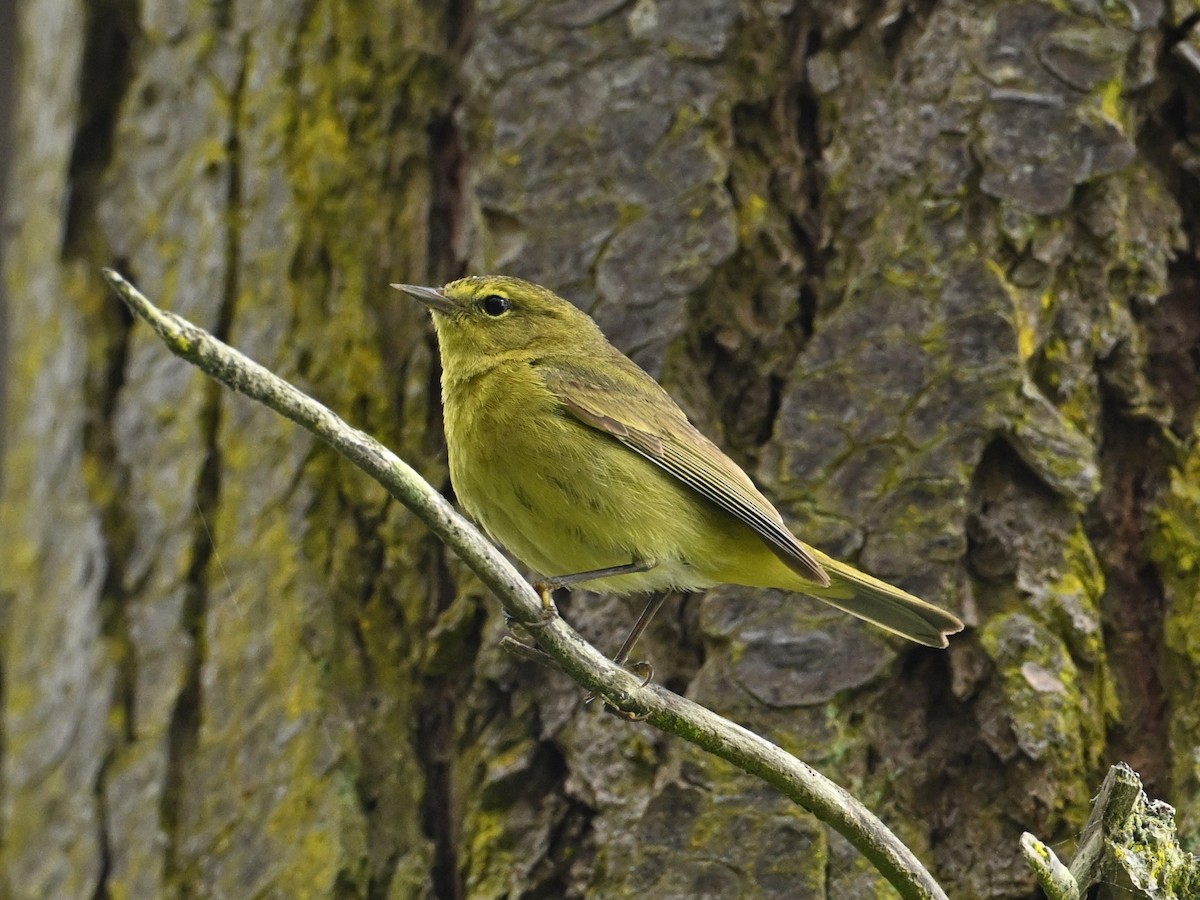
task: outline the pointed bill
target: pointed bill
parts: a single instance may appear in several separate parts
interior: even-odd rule
[[[444,296],[441,289],[437,288],[399,283],[392,283],[391,287],[409,295],[432,309],[445,313],[450,313],[455,311],[457,307],[453,302]]]

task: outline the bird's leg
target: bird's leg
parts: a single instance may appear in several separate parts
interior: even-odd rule
[[[626,574],[635,574],[649,571],[657,564],[652,561],[635,560],[630,563],[549,578],[538,583],[535,587],[552,591],[559,588],[608,577]]]
[[[636,642],[673,591],[664,591],[651,598],[643,610],[629,634],[614,657],[613,662],[618,665],[623,665],[630,655]],[[651,666],[649,673],[645,679],[648,684],[653,675],[653,670]]]
[[[655,562],[635,560],[631,563],[549,578],[534,584],[543,602],[543,619],[540,623],[522,624],[525,629],[545,627],[557,614],[551,593],[558,588],[614,576],[647,572],[655,566]],[[632,629],[612,660],[617,665],[624,665],[637,641],[673,591],[668,590],[655,595],[647,603]],[[654,669],[650,662],[638,662],[629,667],[643,676],[643,686],[652,681]],[[614,710],[619,715],[632,720],[637,720],[642,717],[627,714]],[[589,704],[597,695],[590,693],[583,700]]]
[[[649,600],[629,634],[614,657],[613,662],[619,666],[624,664],[631,653],[636,642],[673,591],[668,590],[655,595]],[[643,687],[653,679],[654,667],[647,660],[630,665],[630,669],[643,676]],[[590,693],[583,699],[586,704],[595,699],[596,694]]]
[[[631,563],[548,578],[533,585],[541,597],[543,608],[543,622],[524,626],[529,629],[543,627],[557,615],[552,596],[553,591],[559,588],[607,577],[625,574],[634,574],[644,572],[653,568],[656,563],[636,560]]]

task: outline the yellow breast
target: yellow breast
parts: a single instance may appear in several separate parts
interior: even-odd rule
[[[780,584],[789,580],[787,570],[753,532],[637,453],[568,415],[526,365],[499,366],[469,380],[445,385],[443,402],[452,482],[461,505],[492,537],[542,577],[561,576],[640,561],[656,563],[650,571],[589,582],[589,589],[620,592],[704,588],[720,582]]]

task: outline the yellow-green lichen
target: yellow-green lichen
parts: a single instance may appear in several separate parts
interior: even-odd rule
[[[1048,784],[1069,785],[1078,783],[1078,773],[1088,770],[1100,744],[1089,744],[1097,735],[1096,721],[1088,714],[1086,700],[1081,691],[1078,669],[1058,636],[1022,612],[1011,612],[988,620],[980,634],[981,644],[996,668],[1005,702],[1006,712],[1016,744],[1024,756],[1037,763],[1042,774],[1038,780]],[[1087,798],[1083,790],[1057,789],[1053,796],[1042,796],[1044,801],[1055,806],[1054,812],[1081,820],[1085,812]]]
[[[1200,426],[1199,422],[1171,473],[1167,492],[1149,518],[1148,549],[1162,583],[1167,602],[1163,624],[1166,651],[1165,666],[1173,710],[1170,726],[1172,767],[1183,838],[1192,848],[1200,847],[1200,762],[1193,749],[1200,745],[1200,710],[1195,703],[1200,687],[1200,581]]]

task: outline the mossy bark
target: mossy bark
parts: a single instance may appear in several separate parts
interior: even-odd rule
[[[1024,829],[1054,844],[1076,834],[1107,765],[1128,759],[1154,796],[1176,805],[1185,842],[1200,835],[1197,598],[1200,594],[1198,200],[1195,10],[1188,5],[731,3],[722,0],[180,5],[22,0],[6,201],[7,397],[0,516],[0,896],[337,896],[874,895],[879,877],[839,837],[738,771],[648,729],[595,713],[571,683],[500,652],[504,623],[480,585],[383,492],[290,424],[207,382],[124,317],[97,274],[114,263],[151,295],[310,391],[447,487],[432,338],[421,311],[386,290],[387,281],[438,282],[466,271],[505,271],[544,282],[580,303],[752,473],[804,538],[962,614],[970,626],[945,653],[910,647],[797,598],[728,587],[669,602],[642,648],[663,682],[782,743],[857,794],[909,842],[954,896],[1022,898],[1034,890],[1017,845]],[[634,605],[578,592],[562,609],[593,640],[615,648]]]

